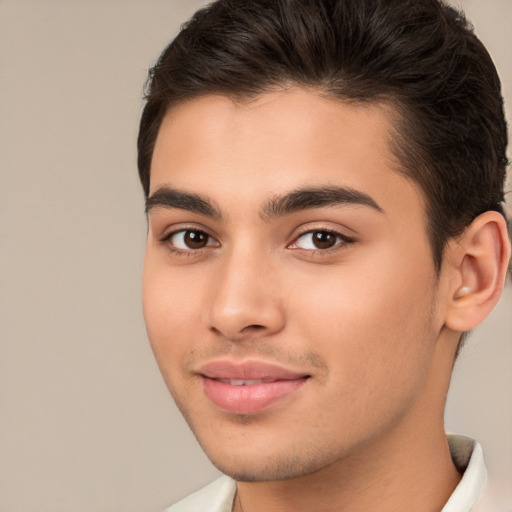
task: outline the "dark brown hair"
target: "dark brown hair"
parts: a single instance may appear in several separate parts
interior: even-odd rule
[[[296,85],[315,89],[329,97],[352,102],[383,102],[392,105],[398,115],[392,147],[401,165],[400,171],[419,185],[426,202],[428,231],[436,267],[440,268],[444,246],[449,238],[459,235],[475,217],[487,210],[502,211],[503,192],[507,163],[506,153],[507,137],[499,79],[491,58],[462,14],[438,0],[218,0],[196,13],[164,51],[149,75],[138,141],[138,162],[140,178],[147,197],[149,190],[151,159],[160,124],[169,107],[184,100],[212,93],[225,94],[242,101],[281,86]]]

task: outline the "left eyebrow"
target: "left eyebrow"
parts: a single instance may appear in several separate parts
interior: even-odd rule
[[[365,193],[349,187],[329,186],[324,187],[300,188],[295,190],[283,196],[279,196],[272,199],[263,207],[261,217],[266,220],[303,210],[326,207],[332,207],[342,205],[359,205],[368,207],[373,209],[380,213],[384,213],[384,211],[372,197]]]

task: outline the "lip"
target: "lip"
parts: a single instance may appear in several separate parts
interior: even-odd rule
[[[309,379],[310,375],[269,363],[256,361],[246,361],[239,363],[225,360],[209,362],[196,371],[202,377],[203,387],[206,395],[213,404],[222,411],[234,414],[256,414],[262,412],[275,403],[283,400],[298,390]]]

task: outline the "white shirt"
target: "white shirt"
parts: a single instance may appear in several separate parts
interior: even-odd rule
[[[448,440],[452,458],[457,468],[463,475],[461,480],[446,504],[440,512],[485,512],[476,506],[482,494],[487,482],[487,472],[484,461],[481,446],[471,439],[463,436],[448,434]],[[223,476],[162,512],[231,512],[236,491],[236,482],[227,476]]]

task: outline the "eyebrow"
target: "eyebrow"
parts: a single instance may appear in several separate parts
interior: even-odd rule
[[[303,210],[325,207],[332,207],[342,205],[360,205],[372,208],[380,213],[385,212],[370,195],[349,187],[331,186],[323,187],[314,187],[300,188],[281,196],[274,197],[265,204],[260,215],[264,220],[269,220]],[[147,215],[152,209],[161,207],[166,208],[175,208],[200,214],[217,219],[223,218],[221,212],[209,198],[198,194],[174,189],[167,187],[163,187],[156,190],[151,196],[147,198],[145,210]]]
[[[146,200],[145,210],[146,214],[156,208],[175,208],[200,214],[217,219],[221,219],[221,212],[213,203],[209,198],[201,196],[197,194],[178,190],[167,187],[163,187],[158,189],[150,196]]]
[[[264,207],[262,211],[262,218],[269,220],[276,217],[282,216],[302,210],[325,207],[333,207],[341,205],[359,205],[369,207],[380,213],[384,213],[384,211],[372,197],[365,193],[349,187],[329,186],[324,187],[300,188],[285,195],[276,197],[270,200]]]

